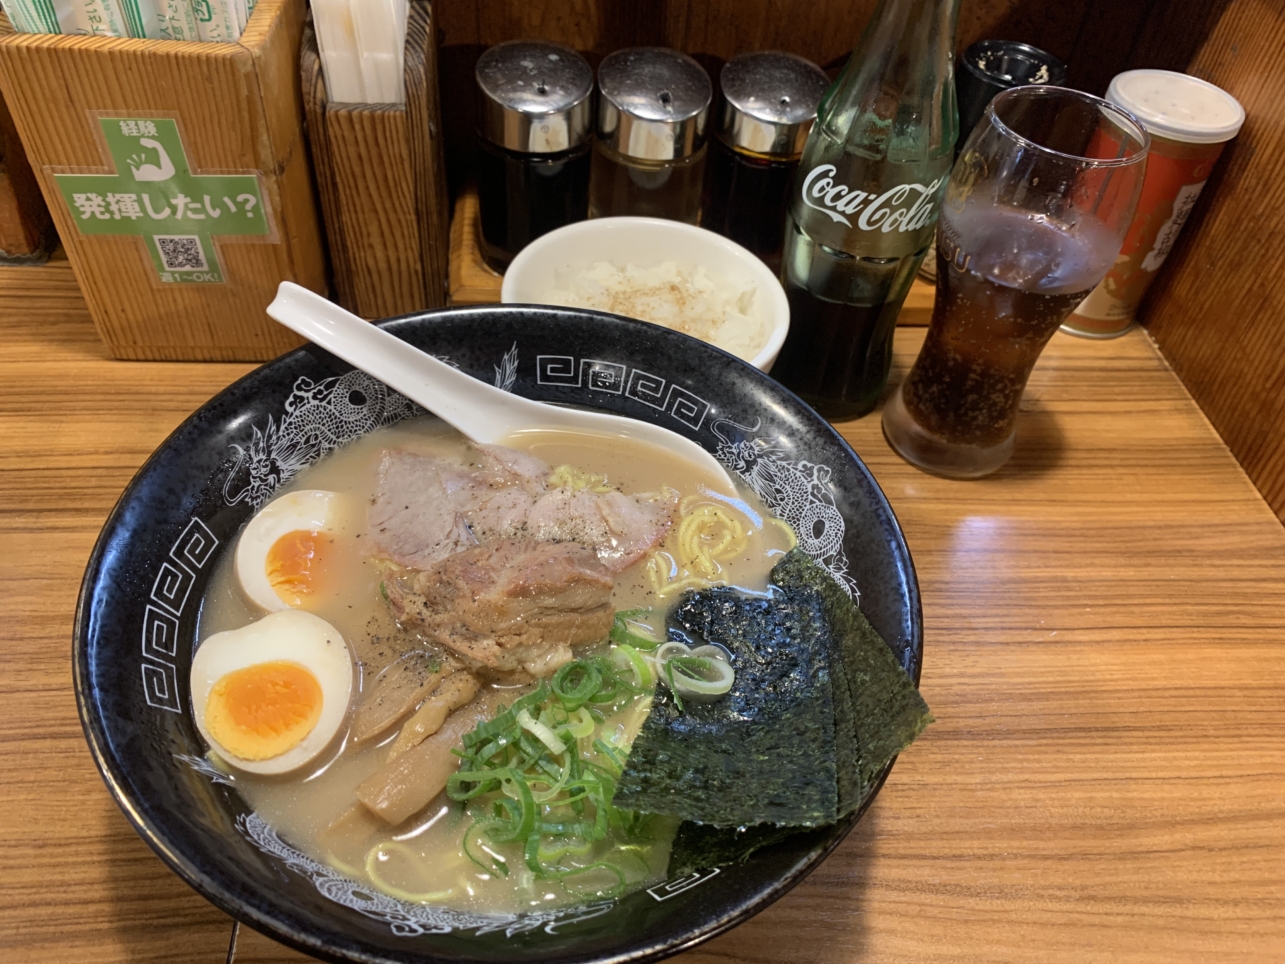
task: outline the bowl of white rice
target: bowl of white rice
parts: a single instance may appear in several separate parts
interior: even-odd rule
[[[789,328],[789,306],[781,285],[769,268],[747,249],[711,231],[675,221],[641,217],[610,217],[575,223],[543,235],[520,252],[506,271],[501,293],[501,302],[576,307],[604,311],[653,323],[696,337],[743,359],[763,371],[769,371],[780,350]]]

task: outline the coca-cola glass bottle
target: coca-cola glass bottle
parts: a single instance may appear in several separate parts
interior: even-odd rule
[[[882,426],[890,445],[912,464],[936,474],[961,478],[979,477],[1000,468],[1013,451],[1018,410],[1028,378],[1040,352],[1069,313],[1100,282],[1117,257],[1134,211],[1144,175],[1149,136],[1134,117],[1104,100],[1078,91],[1048,86],[1026,86],[999,93],[970,136],[950,178],[937,233],[937,291],[933,315],[922,349],[906,378],[884,408]]]
[[[933,235],[939,203],[954,156],[957,122],[953,77],[954,42],[959,0],[882,0],[841,75],[824,98],[802,156],[787,221],[781,273],[791,310],[790,332],[771,374],[831,420],[856,417],[873,410],[887,381],[896,318]]]

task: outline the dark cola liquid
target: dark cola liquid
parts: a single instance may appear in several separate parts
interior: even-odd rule
[[[790,336],[797,339],[789,351],[783,350],[772,370],[772,375],[796,393],[828,420],[845,420],[863,415],[874,409],[886,380],[891,362],[892,335],[900,308],[900,302],[861,306],[821,300],[805,288],[786,285],[786,292],[790,307]]]
[[[1012,434],[1024,388],[1041,351],[1066,317],[1101,279],[1119,243],[1088,226],[1073,234],[1064,227],[1013,209],[989,209],[942,218],[937,251],[937,295],[929,333],[901,391],[906,410],[920,427],[948,443],[988,447],[1000,444]]]
[[[896,319],[924,253],[923,249],[901,257],[861,258],[831,248],[810,238],[790,215],[787,223],[781,279],[790,305],[790,333],[770,374],[827,418],[836,421],[863,416],[875,408],[888,378]]]

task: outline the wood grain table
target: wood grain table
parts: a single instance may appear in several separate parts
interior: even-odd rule
[[[1107,343],[1056,335],[1031,378],[1013,462],[989,480],[956,483],[923,475],[892,455],[873,416],[839,426],[877,476],[904,526],[921,581],[927,627],[923,690],[938,720],[901,759],[868,816],[832,857],[793,892],[753,920],[685,956],[687,964],[723,962],[1285,962],[1285,532],[1142,332]],[[33,297],[19,272],[0,282],[0,959],[10,963],[225,962],[233,923],[171,874],[130,829],[100,781],[83,741],[71,690],[70,633],[80,577],[98,529],[134,470],[184,416],[250,366],[235,364],[124,363],[108,360],[72,286]],[[236,963],[299,962],[305,958],[243,928]],[[894,381],[901,377],[923,337],[921,328],[899,330]]]

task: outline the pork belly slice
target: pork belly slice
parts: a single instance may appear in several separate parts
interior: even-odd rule
[[[525,672],[534,677],[546,677],[573,658],[571,647],[607,638],[615,614],[610,604],[613,578],[592,550],[575,543],[544,543],[528,538],[500,540],[461,551],[421,571],[407,571],[386,582],[387,598],[394,614],[403,624],[421,626],[427,635],[456,653],[473,668],[504,673]]]
[[[530,532],[528,518],[536,500],[522,488],[515,486],[497,490],[475,507],[468,509],[464,518],[475,539],[480,543],[492,540],[524,537]]]
[[[623,571],[662,541],[669,530],[679,501],[679,494],[668,487],[657,492],[628,495],[618,492],[596,493],[559,487],[535,502],[527,517],[527,533],[542,541],[571,541],[594,548],[600,562],[611,572]]]

